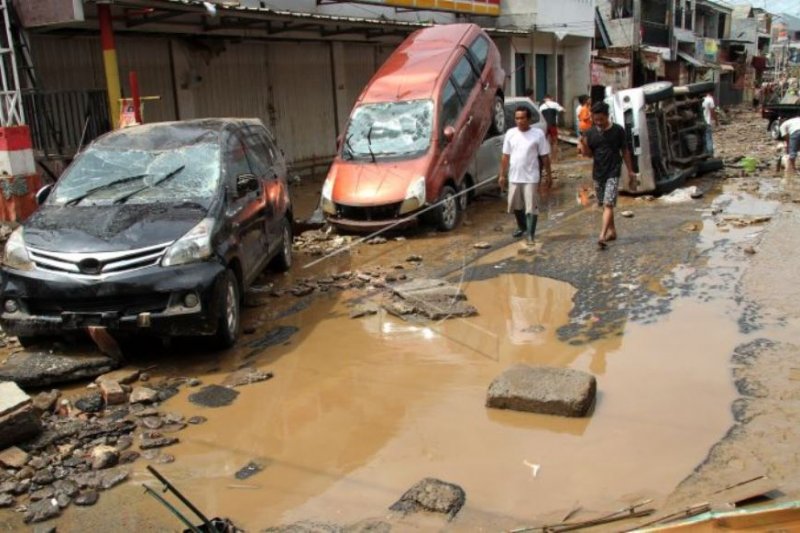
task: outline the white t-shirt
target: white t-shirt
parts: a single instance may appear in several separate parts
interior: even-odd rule
[[[540,107],[540,111],[543,111],[547,109],[554,109],[558,112],[564,112],[564,108],[559,104],[553,100],[549,100],[545,99]]]
[[[509,183],[538,183],[540,179],[540,173],[538,157],[550,154],[550,146],[544,134],[541,130],[532,127],[524,132],[515,127],[506,132],[503,145],[503,155],[510,155],[509,177]]]
[[[781,124],[780,129],[781,136],[785,138],[789,137],[796,132],[800,130],[800,117],[796,117],[786,121]]]
[[[711,110],[715,108],[715,104],[713,99],[710,95],[706,95],[702,103],[703,113],[706,124],[712,125],[712,119]]]

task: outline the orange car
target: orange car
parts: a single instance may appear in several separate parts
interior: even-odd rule
[[[457,192],[475,181],[467,173],[468,165],[490,129],[497,134],[506,131],[502,87],[504,78],[499,51],[485,32],[475,24],[452,24],[422,29],[409,36],[394,52],[372,78],[356,102],[322,191],[322,207],[328,221],[335,226],[353,231],[368,231],[388,226],[402,220],[413,224],[417,217],[409,216],[433,204],[442,203],[424,214],[440,229],[446,231],[456,226],[466,205],[466,195],[457,196]]]

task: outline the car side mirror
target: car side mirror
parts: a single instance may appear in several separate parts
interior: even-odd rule
[[[455,137],[456,131],[454,127],[452,126],[446,126],[443,131],[444,138],[448,144],[449,143],[452,142]]]
[[[236,191],[237,197],[242,197],[246,195],[250,192],[257,191],[259,186],[258,179],[252,174],[242,174],[237,176],[236,187]]]
[[[52,190],[52,185],[46,185],[38,190],[35,195],[35,198],[37,205],[41,205],[45,202]]]

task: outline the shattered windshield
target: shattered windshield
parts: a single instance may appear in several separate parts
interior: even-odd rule
[[[114,149],[106,147],[92,147],[78,157],[59,180],[51,199],[57,205],[105,205],[124,202],[128,204],[175,203],[190,201],[206,204],[214,194],[220,179],[220,152],[218,144],[202,143],[165,150],[143,149]]]
[[[342,148],[342,155],[345,159],[362,158],[375,158],[405,156],[421,153],[427,150],[430,144],[432,128],[433,104],[432,100],[415,100],[409,101],[366,104],[357,108],[352,115]]]

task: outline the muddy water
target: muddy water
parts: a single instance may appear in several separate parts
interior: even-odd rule
[[[517,273],[466,285],[467,296],[481,311],[481,316],[420,328],[381,314],[361,320],[349,320],[343,301],[325,300],[285,322],[301,329],[288,345],[266,350],[257,365],[275,372],[274,380],[245,387],[232,407],[216,410],[189,405],[185,392],[167,405],[168,410],[208,416],[208,423],[181,432],[181,444],[168,450],[179,458],[176,463],[158,468],[209,514],[230,516],[249,531],[273,524],[309,519],[346,523],[386,514],[388,506],[418,479],[432,475],[461,485],[467,492],[467,507],[450,527],[459,529],[510,527],[555,510],[569,510],[577,502],[586,509],[606,509],[643,495],[665,496],[700,460],[731,423],[728,412],[733,393],[726,367],[736,333],[722,308],[687,301],[678,304],[671,316],[656,326],[627,325],[623,335],[580,348],[558,342],[554,331],[566,322],[574,290],[567,284]],[[597,375],[600,394],[593,415],[583,420],[488,410],[483,406],[488,382],[508,365],[520,361],[584,369]],[[170,527],[175,525],[170,516],[144,497],[137,497],[134,514]],[[238,482],[232,474],[251,460],[264,464],[263,472]],[[686,330],[687,324],[700,324],[714,336],[697,337]],[[232,354],[221,367],[231,369],[243,360],[245,351]],[[135,482],[153,482],[142,465],[136,465]],[[200,375],[205,383],[219,381],[223,374]],[[77,514],[69,512],[64,525],[69,531]],[[541,465],[534,478],[530,464]]]

